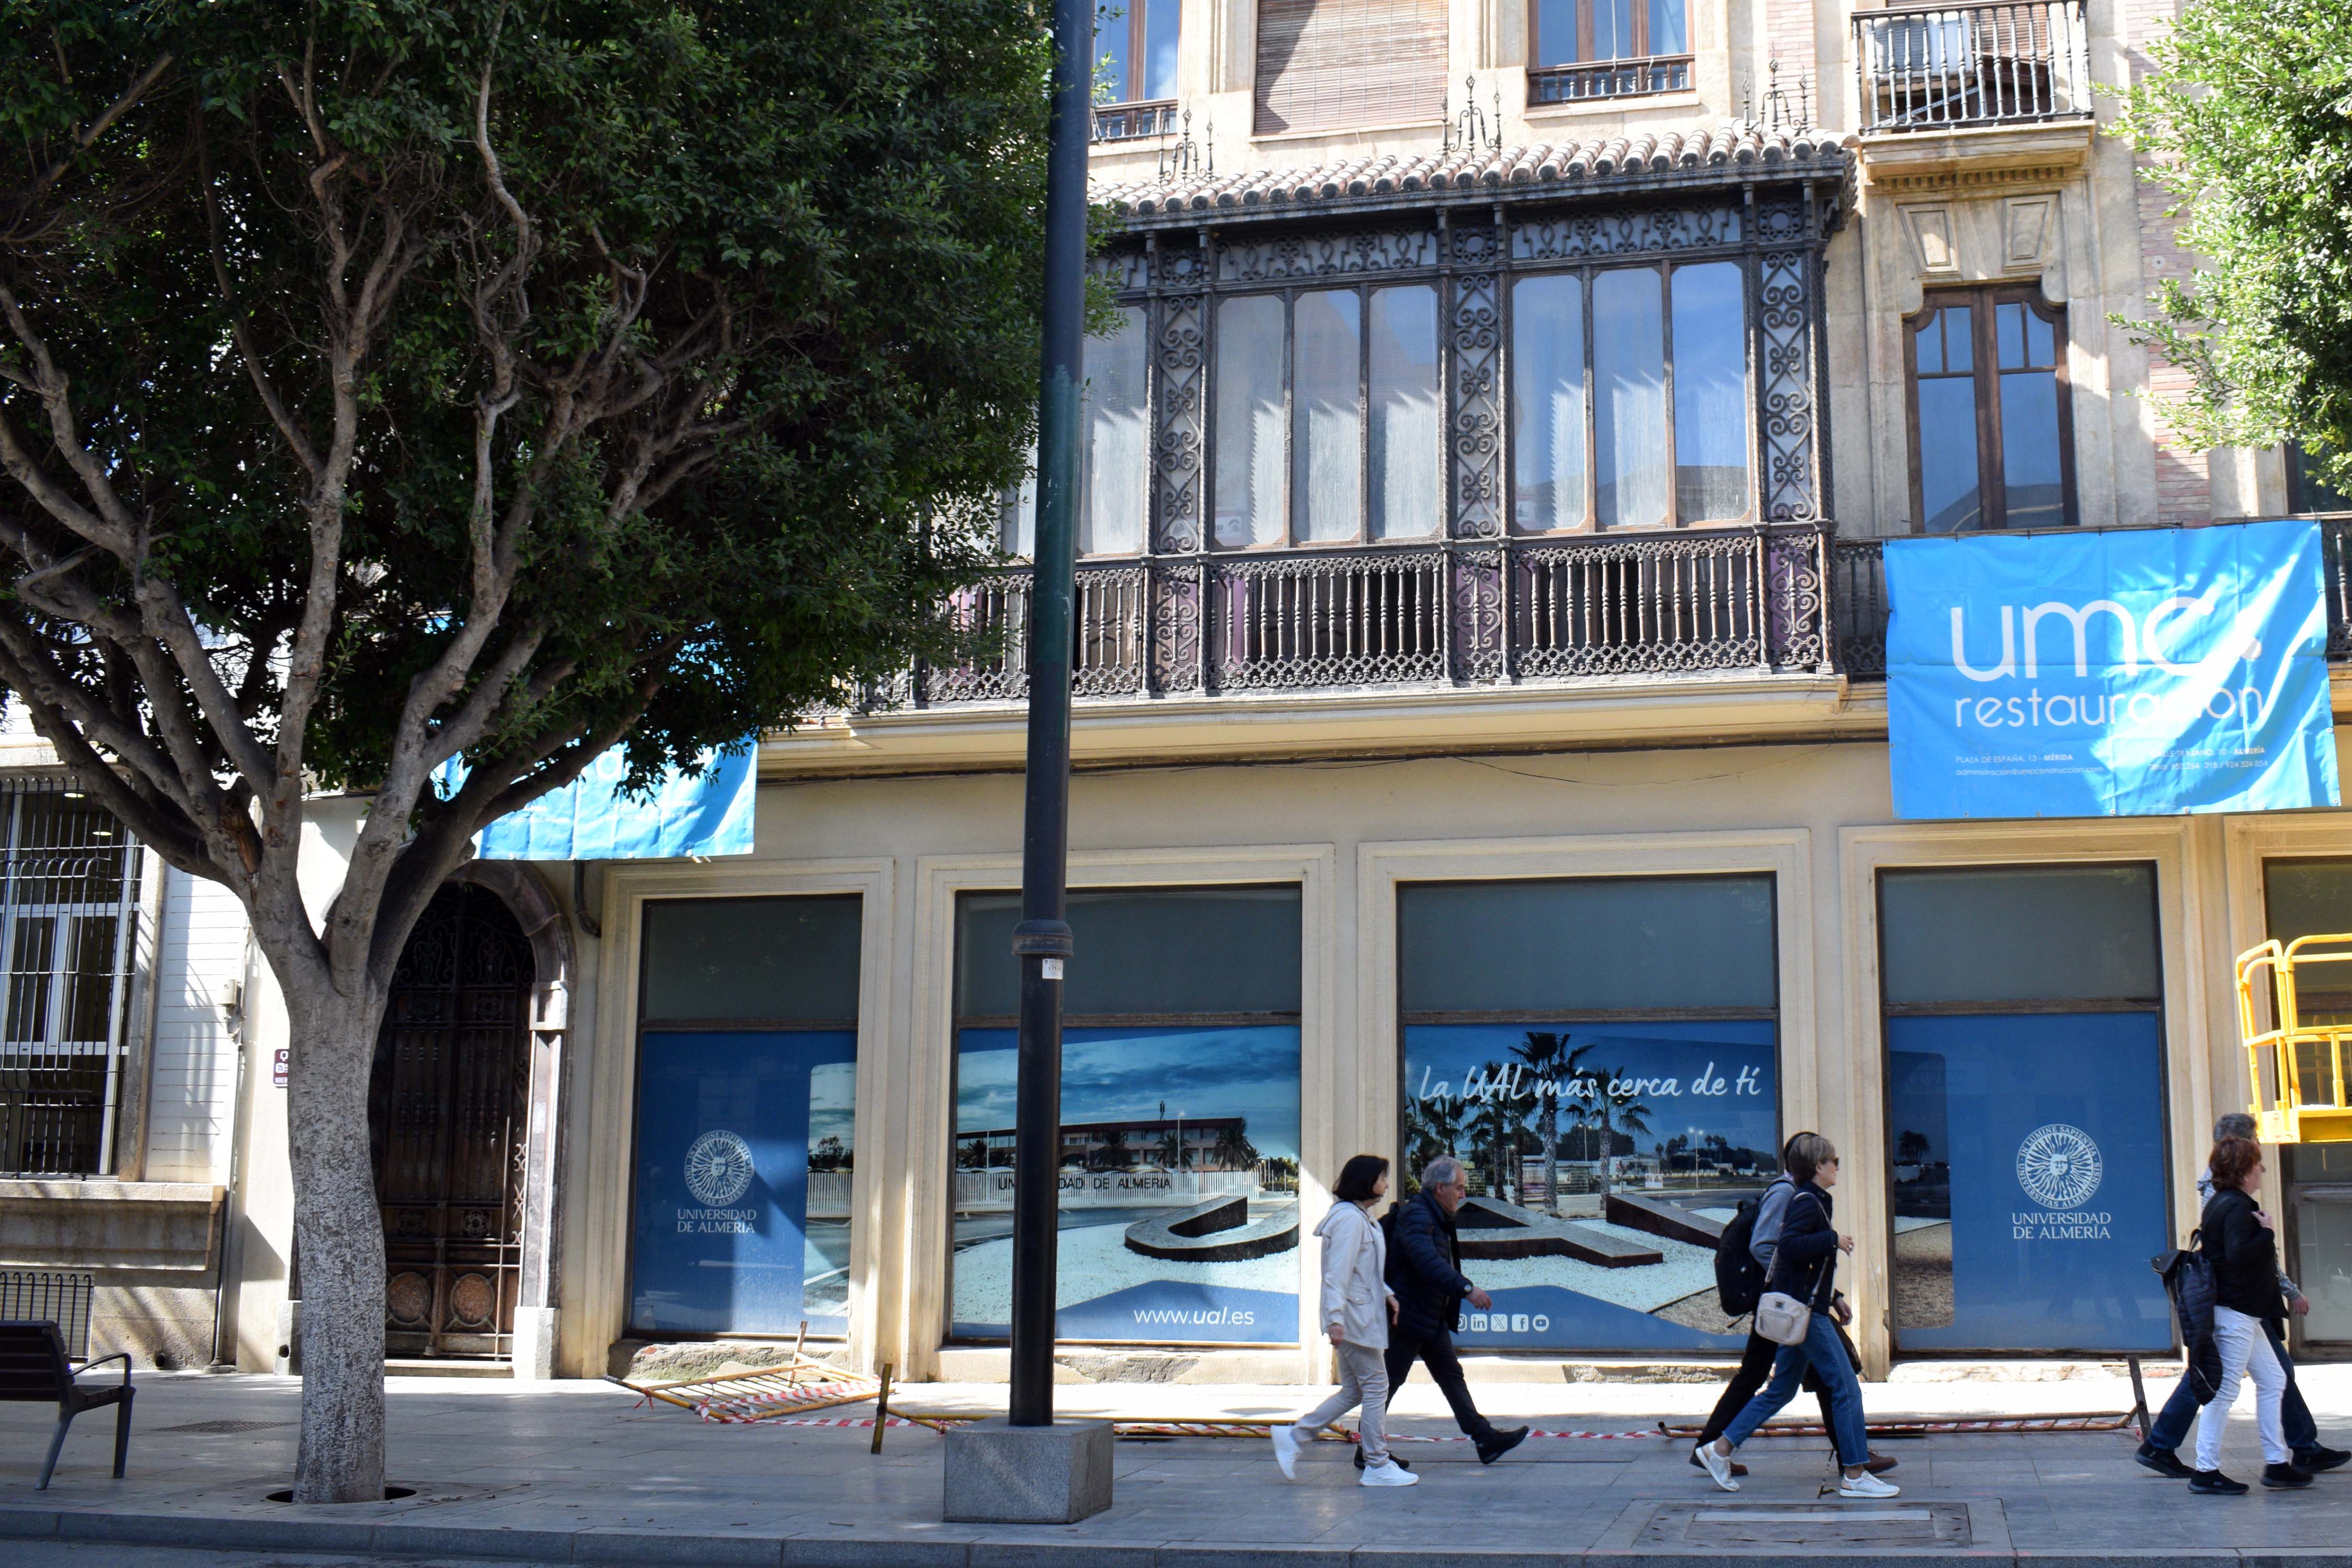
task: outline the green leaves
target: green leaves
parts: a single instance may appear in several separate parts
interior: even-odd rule
[[[2175,195],[2181,245],[2195,254],[2194,278],[2162,284],[2149,321],[2117,319],[2199,378],[2195,403],[2183,412],[2194,437],[2213,445],[2266,446],[2290,438],[2327,453],[2335,484],[2352,482],[2352,8],[2336,0],[2199,0],[2153,48],[2158,69],[2127,95],[2121,129],[2155,163],[2147,174]]]
[[[468,626],[498,625],[444,719],[505,650],[538,639],[512,676],[519,694],[470,752],[523,777],[646,710],[627,744],[640,773],[800,715],[949,642],[938,602],[986,563],[994,495],[1017,475],[1034,403],[1047,49],[1026,0],[708,1],[184,0],[0,0],[0,123],[18,168],[63,170],[49,182],[0,175],[0,274],[68,374],[84,440],[152,530],[144,570],[165,574],[245,669],[285,652],[319,546],[319,479],[271,413],[269,395],[317,453],[347,441],[333,621],[303,763],[325,784],[382,779],[409,684]],[[61,474],[48,416],[23,386],[0,380],[0,414]],[[499,603],[479,599],[478,486],[516,574]],[[274,683],[258,683],[242,719],[268,742],[283,708]],[[74,543],[4,478],[6,500],[52,546]],[[514,220],[476,142],[478,114],[524,226]],[[168,58],[153,86],[107,123],[126,87]],[[130,572],[100,566],[109,595],[128,595]],[[341,383],[336,343],[364,341]]]

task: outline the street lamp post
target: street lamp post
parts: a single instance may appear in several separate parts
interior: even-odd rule
[[[1053,1423],[1053,1349],[1055,1335],[1063,972],[1074,946],[1066,917],[1070,700],[1084,315],[1092,0],[1056,0],[1054,11],[1055,61],[1048,152],[1036,510],[1030,639],[1022,916],[1013,942],[1021,973],[1018,1036],[1009,1422],[1013,1426],[1047,1426]]]

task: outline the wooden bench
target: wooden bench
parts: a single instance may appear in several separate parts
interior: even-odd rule
[[[0,1402],[56,1403],[60,1413],[37,1489],[47,1489],[73,1417],[84,1411],[110,1405],[117,1406],[113,1476],[120,1479],[125,1473],[133,1391],[129,1356],[117,1353],[90,1362],[79,1370],[88,1372],[115,1360],[123,1363],[122,1382],[118,1385],[89,1388],[76,1384],[77,1371],[69,1364],[58,1326],[53,1321],[0,1321]]]

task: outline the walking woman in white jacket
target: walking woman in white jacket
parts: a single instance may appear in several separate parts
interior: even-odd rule
[[[1386,1237],[1370,1211],[1388,1189],[1386,1159],[1360,1153],[1347,1162],[1337,1183],[1333,1207],[1314,1233],[1324,1242],[1320,1321],[1339,1357],[1342,1383],[1335,1394],[1293,1426],[1275,1426],[1272,1435],[1275,1455],[1286,1479],[1294,1479],[1298,1447],[1351,1408],[1362,1405],[1358,1426],[1363,1487],[1413,1486],[1419,1478],[1388,1456],[1384,1428],[1389,1386],[1384,1359],[1397,1303],[1385,1283]]]

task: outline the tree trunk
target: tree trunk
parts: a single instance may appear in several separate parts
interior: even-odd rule
[[[382,1220],[373,1184],[368,1111],[370,1073],[384,999],[344,996],[320,976],[288,977],[288,966],[272,961],[288,999],[291,1056],[287,1107],[302,1300],[300,1318],[303,1392],[294,1495],[299,1504],[382,1500],[384,1486],[384,1383],[385,1260]]]
[[[1556,1216],[1560,1211],[1558,1164],[1559,1120],[1557,1095],[1547,1096],[1543,1119],[1544,1133],[1544,1167],[1548,1211]]]

